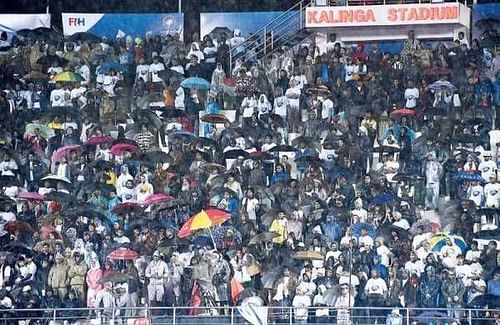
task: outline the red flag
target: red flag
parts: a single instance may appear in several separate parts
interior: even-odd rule
[[[234,306],[237,303],[240,295],[244,290],[244,287],[233,277],[230,284],[231,286],[231,296],[233,304]]]
[[[190,310],[190,315],[197,315],[198,313],[198,307],[201,305],[202,301],[202,295],[200,287],[197,283],[195,283],[192,289],[192,293],[190,305],[192,307]]]

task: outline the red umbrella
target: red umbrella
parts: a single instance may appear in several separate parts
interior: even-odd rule
[[[118,260],[133,260],[138,259],[139,255],[136,251],[126,248],[120,248],[118,249],[113,251],[107,256],[109,259]]]
[[[416,115],[416,113],[414,110],[405,108],[401,108],[403,109],[397,109],[391,112],[390,115],[393,118],[400,118],[404,116],[411,117]]]
[[[120,215],[122,214],[126,214],[127,212],[134,211],[138,212],[142,210],[142,206],[137,203],[133,202],[124,202],[114,206],[111,211],[112,213]]]
[[[25,222],[21,221],[10,221],[5,224],[3,228],[4,228],[4,230],[11,234],[14,233],[18,232],[23,233],[30,233],[34,232],[30,225]]]
[[[148,205],[166,202],[170,201],[174,199],[175,198],[171,196],[166,194],[160,193],[156,193],[158,194],[149,195],[151,196],[147,197],[143,203],[144,205]]]
[[[43,201],[46,199],[45,196],[42,195],[36,192],[23,192],[18,195],[18,199],[32,200],[37,201]]]
[[[80,149],[82,147],[79,145],[74,144],[72,145],[67,145],[60,148],[55,151],[52,155],[52,162],[54,162],[61,161],[59,160],[63,157],[67,157],[70,153],[72,151]]]
[[[137,153],[141,150],[136,146],[131,144],[127,144],[121,143],[120,144],[116,144],[111,147],[111,150],[110,150],[113,155],[121,155],[126,151],[128,151],[133,153]]]
[[[453,70],[441,67],[433,67],[426,69],[424,72],[425,75],[432,76],[436,76],[449,75],[453,72],[451,71]]]
[[[110,136],[92,136],[83,144],[88,145],[97,145],[111,142],[115,139]]]

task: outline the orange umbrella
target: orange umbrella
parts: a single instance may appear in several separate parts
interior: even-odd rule
[[[197,214],[187,220],[180,230],[178,234],[179,238],[184,238],[190,236],[195,230],[209,229],[215,225],[219,225],[230,219],[231,217],[230,213],[222,210],[216,209],[208,209],[201,211]]]

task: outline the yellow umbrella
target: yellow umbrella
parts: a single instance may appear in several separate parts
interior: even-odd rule
[[[216,225],[219,225],[230,219],[231,215],[227,212],[222,210],[216,209],[208,209],[201,211],[186,221],[182,227],[179,232],[179,238],[184,238],[190,236],[192,232],[197,230],[208,229]]]
[[[71,71],[66,71],[61,73],[60,73],[55,76],[54,75],[53,81],[60,82],[81,82],[86,80],[79,74]]]

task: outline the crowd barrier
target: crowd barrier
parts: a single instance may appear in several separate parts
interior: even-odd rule
[[[345,309],[322,307],[309,307],[307,319],[296,317],[293,307],[143,307],[117,307],[112,309],[87,308],[71,309],[58,308],[54,309],[7,309],[0,310],[0,324],[32,324],[40,319],[42,324],[57,325],[82,325],[86,324],[113,325],[132,325],[201,324],[205,325],[236,324],[315,324],[319,323],[364,325],[379,324],[403,324],[407,325],[420,324],[432,325],[459,324],[463,325],[500,324],[500,309],[448,309],[400,308],[370,308],[356,307]],[[321,311],[322,317],[316,317],[317,311]],[[388,321],[388,316],[393,323]]]

